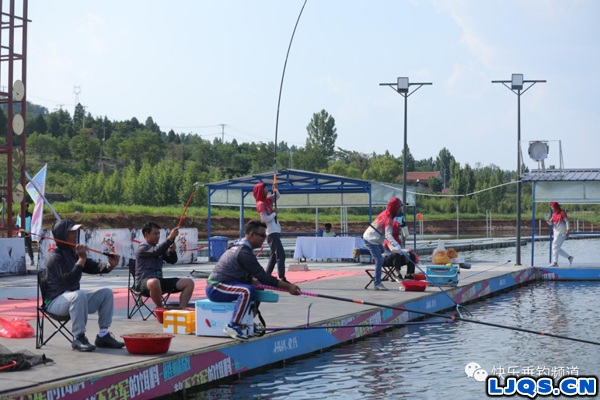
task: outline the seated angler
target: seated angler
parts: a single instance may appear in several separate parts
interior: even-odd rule
[[[208,299],[213,302],[230,302],[237,301],[231,321],[223,331],[232,338],[242,340],[248,340],[248,336],[240,327],[242,320],[249,311],[254,295],[256,285],[260,282],[261,284],[285,289],[292,295],[300,295],[300,288],[293,284],[274,278],[263,269],[253,252],[253,250],[261,247],[266,236],[266,224],[256,219],[248,222],[245,228],[245,237],[239,240],[223,254],[215,266],[208,280],[206,291]]]
[[[167,238],[164,242],[159,244],[160,236],[160,226],[153,222],[148,222],[143,228],[144,242],[140,244],[136,250],[136,267],[135,280],[136,284],[140,290],[147,290],[156,307],[164,307],[162,296],[163,293],[180,293],[180,302],[179,307],[187,307],[189,301],[193,293],[194,287],[194,280],[187,278],[163,278],[163,265],[165,261],[171,264],[175,264],[178,259],[175,247],[175,240],[179,232],[177,227],[172,230]]]

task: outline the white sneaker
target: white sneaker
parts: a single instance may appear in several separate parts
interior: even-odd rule
[[[554,268],[558,267],[558,264],[555,262],[552,263],[547,266],[550,268]]]
[[[229,336],[234,339],[245,341],[249,339],[248,337],[239,325],[227,324],[225,328],[224,327],[223,332]]]
[[[374,286],[374,290],[379,291],[388,291],[388,290],[384,285],[380,283],[381,284],[375,284]]]
[[[573,262],[574,256],[569,256],[568,259],[569,266],[571,266],[572,262]]]

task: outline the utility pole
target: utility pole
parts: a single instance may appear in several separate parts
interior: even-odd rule
[[[222,143],[224,143],[224,136],[225,132],[224,131],[226,125],[227,127],[227,124],[218,124],[221,126],[222,130]]]

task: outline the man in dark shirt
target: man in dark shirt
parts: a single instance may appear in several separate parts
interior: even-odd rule
[[[231,321],[223,331],[232,338],[242,340],[248,340],[248,335],[240,328],[240,322],[248,312],[253,298],[257,281],[263,284],[284,289],[293,295],[299,295],[301,290],[298,286],[276,278],[266,273],[254,254],[253,249],[260,248],[266,236],[266,224],[257,220],[252,220],[246,225],[244,238],[238,241],[221,256],[208,279],[206,293],[209,300],[215,302],[237,302]]]
[[[109,264],[99,263],[87,258],[87,247],[78,243],[75,249],[68,244],[57,242],[57,246],[52,252],[48,258],[46,269],[46,278],[43,290],[46,309],[49,313],[60,315],[70,315],[72,323],[72,331],[74,338],[72,345],[73,349],[86,352],[95,350],[95,347],[122,348],[124,343],[116,340],[113,334],[108,332],[114,312],[114,302],[112,289],[106,288],[101,289],[87,293],[79,289],[82,273],[95,274],[110,273],[119,263],[120,255],[109,256]],[[77,225],[72,221],[64,219],[56,222],[52,228],[52,234],[55,239],[72,243],[77,243],[78,235],[82,225]],[[87,316],[97,312],[99,316],[99,322],[100,331],[95,340],[95,346],[90,343],[85,335],[86,330]]]
[[[177,293],[181,292],[180,299],[180,307],[187,307],[189,301],[193,293],[194,287],[194,281],[188,278],[181,279],[177,278],[164,278],[162,269],[165,261],[171,264],[175,264],[178,259],[175,247],[175,240],[178,234],[178,227],[174,228],[170,233],[165,242],[159,244],[160,236],[160,226],[153,222],[148,222],[143,228],[144,242],[140,244],[136,250],[136,268],[135,281],[139,288],[143,290],[147,290],[156,307],[163,307],[162,298],[162,294],[166,292],[173,293]]]

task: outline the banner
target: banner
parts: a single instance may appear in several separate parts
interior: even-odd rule
[[[128,265],[129,260],[132,256],[131,251],[131,247],[129,242],[130,238],[130,231],[127,229],[87,229],[84,234],[84,244],[90,248],[95,250],[117,254],[121,256],[120,266],[122,267]],[[93,252],[88,252],[88,258],[98,262],[108,263],[108,259],[107,256]]]
[[[21,238],[2,238],[0,241],[0,274],[26,274],[26,268],[25,253],[24,240]]]
[[[32,183],[31,182],[26,185],[26,189],[29,194],[35,205],[31,222],[31,232],[38,234],[42,234],[42,222],[44,201]],[[45,184],[46,180],[47,164],[34,176],[33,180],[40,189],[43,196],[45,193]]]
[[[178,258],[178,263],[193,263],[197,258],[198,236],[198,232],[197,228],[180,228],[178,236],[175,241]]]

